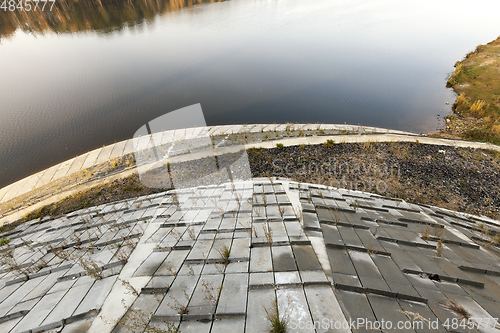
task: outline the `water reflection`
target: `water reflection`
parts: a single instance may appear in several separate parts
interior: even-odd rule
[[[42,11],[21,11],[17,10],[3,12],[0,16],[0,39],[10,37],[17,29],[38,34],[42,34],[47,31],[59,33],[67,33],[83,31],[96,31],[100,33],[107,33],[142,24],[152,22],[156,16],[198,4],[207,3],[223,2],[227,0],[102,0],[87,0],[83,1],[73,0],[59,0],[54,3],[52,11],[48,10],[50,4]]]

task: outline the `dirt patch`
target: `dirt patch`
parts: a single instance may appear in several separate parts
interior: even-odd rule
[[[253,177],[278,176],[290,178],[300,182],[317,183],[332,186],[375,193],[390,197],[402,198],[410,202],[427,204],[454,210],[496,218],[500,217],[499,177],[500,173],[500,154],[492,151],[459,148],[412,143],[398,143],[373,143],[329,144],[310,146],[299,146],[270,149],[250,149],[248,153]]]
[[[380,194],[389,197],[401,198],[410,202],[427,204],[445,208],[500,219],[500,195],[499,191],[500,163],[500,153],[493,151],[401,142],[383,143],[335,143],[329,141],[320,145],[306,145],[268,149],[251,149],[247,150],[251,171],[251,177],[286,177],[301,182],[314,183]],[[56,217],[77,210],[120,200],[156,193],[167,190],[147,187],[142,184],[138,174],[134,175],[72,195],[59,202],[43,207],[14,223],[3,227],[2,232],[22,223],[48,216]],[[210,158],[171,165],[170,173],[181,172],[188,174],[188,180],[197,180],[197,175],[204,176],[213,171],[209,176],[203,180],[215,184],[228,181],[227,176],[217,172],[210,163]],[[228,154],[219,158],[219,170],[238,160],[241,154]],[[148,176],[155,181],[164,179],[166,175],[151,172]],[[186,182],[185,186],[197,186],[201,184]]]

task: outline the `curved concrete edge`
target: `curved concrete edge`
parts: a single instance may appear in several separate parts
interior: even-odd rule
[[[94,180],[83,184],[77,185],[69,189],[53,195],[48,198],[44,199],[12,213],[0,219],[0,226],[8,224],[16,221],[22,218],[28,214],[41,208],[64,199],[65,198],[72,195],[86,190],[93,187],[105,184],[109,182],[127,177],[137,172],[137,168],[132,168],[121,173],[110,176],[103,178]]]
[[[399,142],[418,142],[424,144],[480,149],[490,149],[500,152],[500,146],[486,143],[430,137],[408,132],[371,127],[344,125],[312,124],[259,124],[251,125],[215,126],[206,128],[211,136],[235,134],[296,131],[310,131],[333,130],[353,134],[345,134],[310,136],[295,137],[266,141],[254,142],[239,146],[239,150],[243,145],[246,149],[255,148],[273,149],[279,144],[286,146],[323,144],[332,139],[334,143]],[[0,203],[6,202],[44,185],[99,164],[133,153],[133,138],[97,149],[61,163],[0,189]],[[11,223],[31,212],[44,206],[58,201],[74,193],[117,179],[123,178],[137,172],[136,167],[122,172],[78,185],[29,206],[16,211],[0,219],[0,225]],[[185,129],[155,133],[150,136],[162,139],[154,141],[159,145],[171,142],[174,138],[181,137],[185,140],[196,136],[204,128],[191,128]],[[175,157],[175,162],[181,162],[206,157],[206,152],[198,152]],[[217,148],[217,153],[231,153],[235,148],[231,146]],[[163,139],[168,138],[169,142]]]
[[[294,146],[303,144],[308,145],[315,145],[325,143],[329,140],[333,140],[336,143],[365,143],[369,142],[373,143],[382,142],[417,142],[422,144],[426,144],[457,147],[479,149],[488,149],[500,152],[500,147],[489,143],[474,142],[468,141],[437,138],[424,136],[389,134],[368,134],[363,136],[345,135],[326,136],[316,137],[303,137],[255,143],[245,145],[246,149],[253,148],[267,148],[265,149],[276,148],[276,144],[283,144],[283,146]]]
[[[96,149],[58,164],[27,177],[0,189],[0,202],[5,202],[52,182],[65,177],[79,171],[89,169],[96,165],[118,158],[122,157],[134,152],[134,139],[129,139]],[[418,134],[396,130],[387,129],[367,126],[360,126],[336,124],[254,124],[250,125],[232,125],[190,128],[160,132],[151,134],[153,141],[162,144],[176,140],[188,139],[196,137],[202,130],[206,131],[210,136],[217,136],[235,134],[272,132],[301,131],[336,131],[355,134],[367,134],[380,133],[418,136]]]

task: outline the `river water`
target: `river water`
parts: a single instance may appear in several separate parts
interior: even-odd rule
[[[449,113],[455,96],[445,85],[447,76],[453,69],[453,64],[478,44],[489,42],[500,35],[500,1],[423,0],[419,1],[397,0],[230,0],[226,1],[140,0],[79,0],[56,1],[52,11],[22,12],[0,12],[0,187],[95,148],[132,137],[135,131],[148,121],[184,106],[200,103],[207,124],[308,122],[343,123],[377,126],[423,133],[434,131],[442,125],[442,117]]]

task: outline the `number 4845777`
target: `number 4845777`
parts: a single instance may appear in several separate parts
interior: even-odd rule
[[[0,7],[3,11],[13,11],[17,10],[22,11],[35,11],[39,9],[43,11],[47,10],[52,11],[52,8],[56,0],[4,0],[0,0],[2,3]],[[47,6],[47,3],[51,3],[50,6]]]

